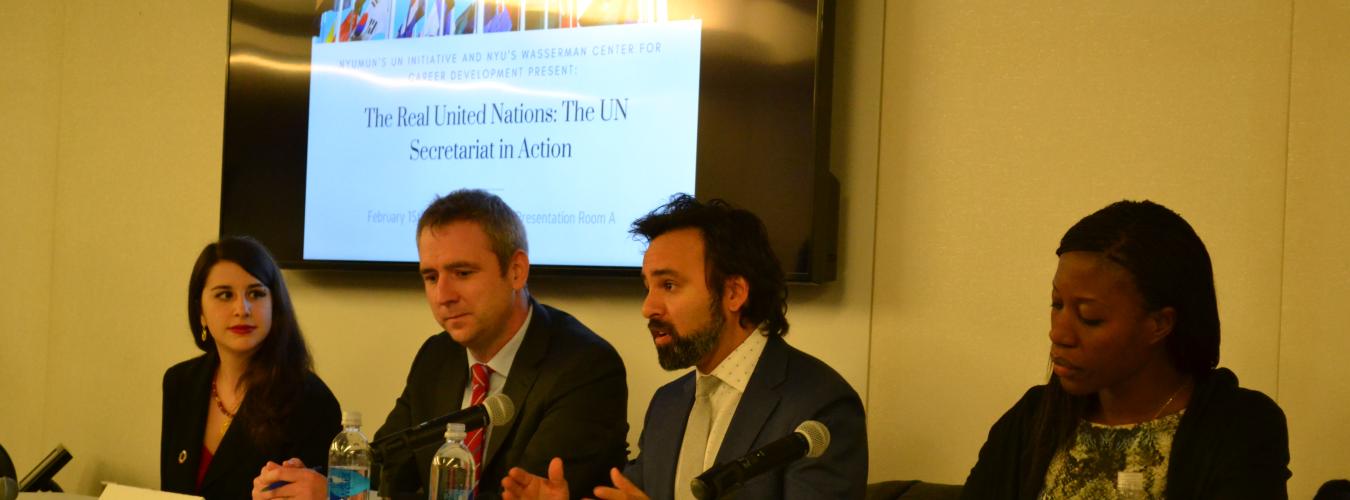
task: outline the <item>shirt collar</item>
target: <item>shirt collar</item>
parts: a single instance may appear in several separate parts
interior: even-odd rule
[[[708,375],[699,374],[698,377],[712,376],[716,377],[725,384],[735,389],[740,393],[744,393],[750,379],[767,343],[767,337],[757,332],[752,333],[738,346]]]
[[[532,319],[533,307],[528,307],[527,315],[522,324],[512,337],[486,364],[494,374],[498,374],[504,377],[508,376],[516,354],[525,336]],[[471,367],[478,362],[466,349],[466,358],[469,366]]]

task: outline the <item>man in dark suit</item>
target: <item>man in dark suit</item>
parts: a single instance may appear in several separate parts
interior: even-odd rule
[[[566,480],[593,486],[605,482],[608,469],[622,464],[626,456],[626,376],[622,361],[613,347],[568,314],[532,300],[526,287],[529,266],[524,227],[516,213],[496,196],[480,190],[459,190],[435,201],[424,211],[418,226],[419,267],[432,313],[445,331],[428,338],[413,361],[406,385],[375,439],[479,402],[490,394],[503,393],[513,401],[517,414],[507,426],[490,428],[483,434],[470,433],[465,442],[478,459],[480,480],[476,499],[499,498],[502,479],[512,466],[543,474],[549,459],[558,455],[578,464],[566,473]],[[275,496],[311,497],[308,491],[321,492],[320,475],[291,467],[272,467],[255,480],[254,499]],[[426,498],[430,463],[439,443],[415,451],[411,460],[385,464],[395,495]],[[273,481],[299,478],[310,484],[293,484],[271,491],[260,491]]]
[[[716,200],[706,204],[684,195],[633,223],[633,232],[649,241],[641,272],[648,292],[642,307],[663,369],[697,368],[658,390],[649,405],[640,441],[640,455],[620,474],[617,469],[610,472],[615,487],[595,487],[593,494],[600,499],[654,498],[659,499],[692,499],[691,480],[714,465],[729,462],[791,433],[804,420],[816,420],[828,426],[832,439],[823,456],[797,460],[788,466],[749,480],[734,493],[739,498],[782,498],[863,499],[868,463],[863,406],[856,392],[830,367],[781,340],[787,330],[785,278],[769,245],[764,225],[755,215]],[[517,468],[503,483],[506,498],[563,498],[569,493],[562,460],[552,461],[547,479]]]

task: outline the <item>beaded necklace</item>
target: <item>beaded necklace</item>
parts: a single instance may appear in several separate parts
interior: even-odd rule
[[[226,420],[221,426],[221,432],[223,435],[232,422],[240,404],[235,405],[235,412],[227,410],[223,402],[218,393],[216,381],[212,380],[212,397],[219,411],[224,415]]]

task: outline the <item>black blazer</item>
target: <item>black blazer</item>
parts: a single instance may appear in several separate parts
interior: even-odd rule
[[[501,498],[501,481],[511,467],[519,466],[536,475],[546,476],[548,462],[555,456],[564,458],[566,475],[574,497],[589,495],[595,485],[609,484],[608,469],[622,466],[626,458],[627,394],[625,367],[615,349],[569,314],[532,301],[533,317],[513,362],[502,392],[510,398],[516,409],[515,417],[507,426],[493,428],[484,456],[478,500]],[[392,433],[460,409],[469,373],[465,349],[443,331],[429,338],[422,346],[412,364],[404,390],[376,437]],[[411,461],[385,465],[392,480],[392,492],[398,497],[425,497],[431,460],[440,443],[417,449]]]
[[[1217,368],[1198,378],[1194,392],[1173,438],[1168,468],[1166,497],[1192,499],[1287,499],[1286,483],[1291,474],[1288,469],[1289,453],[1285,416],[1277,404],[1263,393],[1239,387],[1237,377],[1227,368]],[[1029,450],[1037,415],[1046,386],[1034,386],[993,425],[962,490],[962,498],[971,499],[1013,498],[1034,499],[1043,487],[1042,479],[1033,484],[1024,484],[1023,478],[1034,472],[1034,478],[1043,479],[1049,464],[1034,465]]]
[[[161,440],[161,490],[202,496],[209,500],[250,498],[253,480],[267,461],[281,462],[290,457],[299,457],[308,466],[322,466],[327,464],[327,451],[332,439],[341,431],[341,412],[337,401],[325,384],[312,372],[306,378],[302,398],[291,418],[285,424],[285,441],[274,454],[265,454],[256,447],[242,421],[250,413],[250,400],[246,397],[240,408],[235,423],[227,430],[208,468],[200,492],[196,488],[196,478],[200,462],[208,409],[211,404],[210,387],[218,362],[217,357],[207,354],[175,365],[166,371],[163,383],[163,409]]]
[[[800,459],[787,466],[750,480],[730,494],[739,499],[864,499],[868,470],[868,452],[864,410],[859,395],[837,372],[821,361],[788,345],[781,337],[769,338],[736,409],[715,460],[717,464],[733,461],[756,449],[789,435],[805,420],[818,420],[829,429],[831,438],[825,453],[821,457]],[[658,389],[649,405],[640,441],[640,455],[625,471],[625,475],[655,500],[671,499],[675,488],[691,488],[674,484],[678,461],[688,417],[694,401],[695,387],[694,370]]]

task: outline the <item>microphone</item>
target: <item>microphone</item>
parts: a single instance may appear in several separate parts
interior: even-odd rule
[[[510,398],[504,394],[498,394],[487,397],[482,403],[437,417],[401,431],[380,437],[371,443],[372,451],[377,462],[386,456],[394,455],[400,451],[406,450],[410,453],[414,449],[443,440],[446,423],[463,423],[466,431],[478,429],[490,426],[495,427],[507,424],[514,418],[515,408]]]
[[[445,430],[445,425],[449,423],[461,423],[465,425],[465,430],[469,431],[490,426],[496,427],[508,423],[513,419],[515,410],[514,405],[508,396],[499,393],[488,397],[481,403],[427,421],[408,429],[409,432],[416,432],[426,429],[432,429],[442,434]]]
[[[700,500],[708,500],[717,498],[731,489],[759,475],[785,466],[803,457],[814,458],[821,456],[829,445],[830,437],[828,428],[818,421],[808,420],[803,422],[789,435],[753,451],[742,457],[732,461],[716,465],[694,479],[691,483],[692,493]]]

